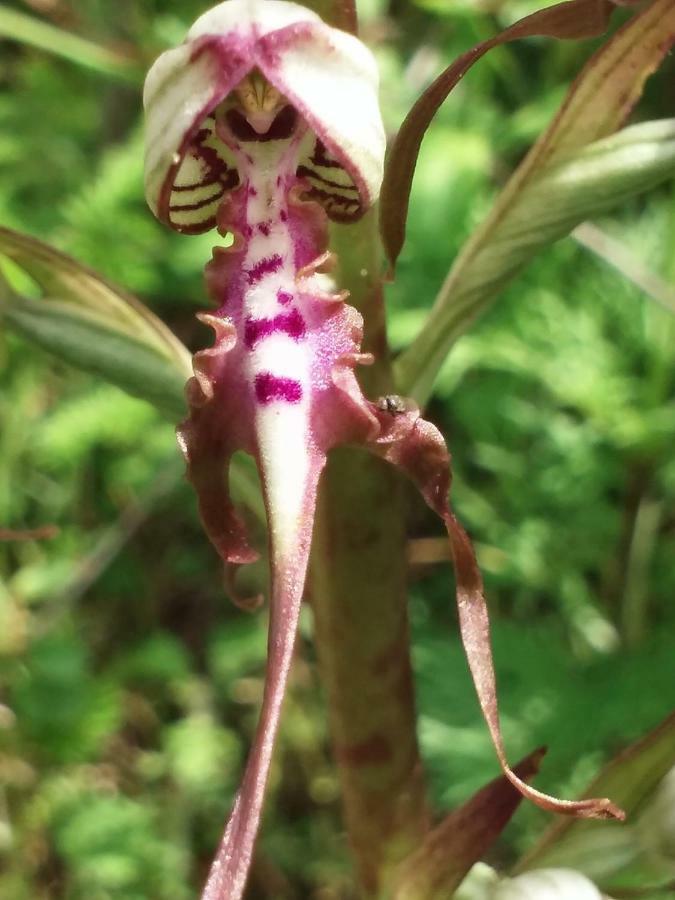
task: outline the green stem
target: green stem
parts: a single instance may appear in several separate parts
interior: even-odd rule
[[[322,480],[315,526],[311,572],[311,591],[317,652],[327,698],[332,739],[341,783],[346,825],[356,862],[358,881],[364,896],[382,895],[392,881],[394,867],[420,843],[429,827],[424,782],[417,741],[406,600],[405,532],[401,484],[392,468],[366,453],[348,449],[334,452]],[[367,391],[373,396],[390,388],[391,376],[386,339],[375,216],[371,214],[359,225],[336,230],[333,245],[342,259],[338,284],[351,290],[351,302],[366,314],[367,329],[363,348],[377,353],[375,365],[364,372]]]
[[[621,614],[621,629],[627,647],[636,647],[643,641],[647,631],[649,607],[649,585],[648,572],[657,541],[662,515],[662,503],[643,494],[637,508],[629,550]]]

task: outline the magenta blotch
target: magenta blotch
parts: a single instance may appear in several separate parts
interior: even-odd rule
[[[263,258],[259,261],[250,269],[246,273],[247,278],[249,285],[255,285],[268,275],[279,271],[283,264],[283,260],[280,254],[273,254],[272,256]]]
[[[274,401],[281,401],[289,403],[298,403],[302,398],[302,385],[296,380],[288,377],[276,376],[271,373],[259,373],[255,379],[255,391],[256,399],[261,405],[266,405]]]
[[[247,347],[252,348],[259,340],[276,333],[284,333],[297,341],[305,336],[306,330],[305,322],[298,310],[294,309],[287,313],[281,313],[272,318],[263,318],[257,319],[249,317],[245,323],[244,339]]]

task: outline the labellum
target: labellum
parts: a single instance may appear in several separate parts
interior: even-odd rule
[[[608,801],[559,802],[528,787],[507,767],[499,731],[486,608],[471,544],[448,508],[449,458],[441,433],[420,418],[417,408],[396,396],[371,403],[363,396],[353,370],[371,359],[359,351],[363,320],[329,278],[328,219],[349,223],[363,214],[377,198],[383,170],[384,134],[377,102],[377,73],[371,54],[356,38],[325,25],[312,11],[283,0],[227,0],[198,19],[181,46],[162,54],[149,72],[144,95],[147,117],[146,192],[152,211],[175,230],[195,234],[213,228],[235,238],[229,247],[216,247],[206,269],[207,289],[217,309],[199,317],[215,331],[213,346],[194,355],[194,377],[186,384],[190,415],[177,432],[208,536],[228,567],[247,563],[257,558],[228,494],[228,464],[234,452],[242,450],[254,456],[259,471],[268,521],[271,586],[267,676],[258,729],[240,788],[203,896],[204,900],[235,900],[243,893],[259,821],[302,600],[318,483],[329,450],[337,444],[361,443],[406,471],[447,525],[456,566],[461,630],[478,693],[503,769],[516,788],[546,808],[579,815],[619,815]]]

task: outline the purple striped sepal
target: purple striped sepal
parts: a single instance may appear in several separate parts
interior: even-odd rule
[[[385,139],[377,101],[378,74],[371,54],[354,36],[326,26],[316,14],[300,5],[282,0],[227,0],[202,15],[190,30],[183,44],[160,55],[148,74],[144,94],[148,136],[145,166],[146,198],[155,215],[178,231],[197,233],[213,228],[222,197],[240,183],[236,161],[215,132],[215,110],[251,72],[258,72],[310,126],[298,162],[298,174],[305,179],[305,194],[323,205],[330,217],[341,222],[357,219],[376,200],[381,182]],[[265,129],[264,109],[244,127]]]

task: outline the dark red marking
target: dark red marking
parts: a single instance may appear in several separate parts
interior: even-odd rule
[[[210,178],[199,182],[181,185],[174,184],[172,188],[172,192],[180,192],[191,191],[212,185],[219,185],[220,181],[218,179]]]
[[[317,165],[327,168],[343,168],[340,162],[329,155],[323,142],[318,138],[314,148],[314,152],[309,161],[316,165]]]
[[[288,218],[288,213],[284,210],[283,209],[280,213],[280,218],[282,222],[286,222]]]
[[[282,313],[270,318],[247,318],[245,323],[244,338],[246,346],[250,349],[261,339],[276,333],[284,333],[296,341],[305,336],[306,328],[304,320],[296,308],[287,313]]]
[[[255,393],[256,399],[260,404],[265,405],[277,400],[293,403],[299,402],[302,398],[302,386],[297,380],[286,377],[275,376],[271,373],[261,373],[255,376]]]
[[[323,184],[329,187],[335,187],[341,190],[357,192],[354,184],[344,184],[340,182],[328,179],[316,171],[304,165],[300,165],[297,170],[297,175],[300,177],[306,177],[315,179],[319,181]]]
[[[360,211],[360,202],[357,200],[352,200],[341,195],[319,189],[318,187],[312,187],[307,192],[303,194],[303,198],[317,201],[322,205],[332,220],[348,222],[358,218]]]
[[[248,189],[248,194],[253,197],[257,196],[257,191],[255,187],[249,184]]]
[[[372,736],[354,744],[337,747],[337,757],[342,764],[356,768],[371,765],[381,765],[391,760],[393,751],[389,741],[382,735],[377,733]]]
[[[250,238],[253,234],[253,228],[249,225],[248,224],[244,226],[244,232],[246,237]]]
[[[283,260],[280,254],[275,254],[271,256],[263,258],[250,269],[246,273],[247,278],[249,285],[253,285],[259,282],[267,275],[277,272],[283,265]]]
[[[270,224],[265,222],[263,223],[259,223],[257,227],[260,233],[267,237],[270,235]]]
[[[277,300],[280,304],[285,305],[289,304],[293,299],[293,295],[286,291],[280,289],[277,293]]]
[[[170,204],[170,212],[185,211],[195,211],[211,204],[215,201],[219,199],[223,192],[219,190],[215,193],[197,202],[181,204]]]
[[[187,145],[182,146],[181,151],[191,155],[199,161],[203,178],[193,184],[176,186],[171,184],[180,164],[172,165],[171,179],[165,183],[160,204],[170,222],[172,212],[195,211],[216,202],[218,194],[195,205],[189,204],[171,204],[171,198],[174,190],[179,192],[194,190],[209,184],[220,185],[220,194],[235,187],[239,182],[239,176],[236,168],[230,168],[213,147],[204,146],[204,142],[211,136],[213,126],[211,117],[207,117],[207,127],[200,129]],[[212,215],[202,220],[183,225],[173,222],[173,227],[182,232],[195,234],[207,230],[216,224],[216,216]]]
[[[228,166],[225,160],[220,157],[215,149],[204,145],[205,141],[213,134],[210,128],[202,128],[196,133],[188,152],[202,163],[205,168],[203,182],[210,181],[221,182],[225,190],[230,189],[238,184],[239,178],[237,170]]]

